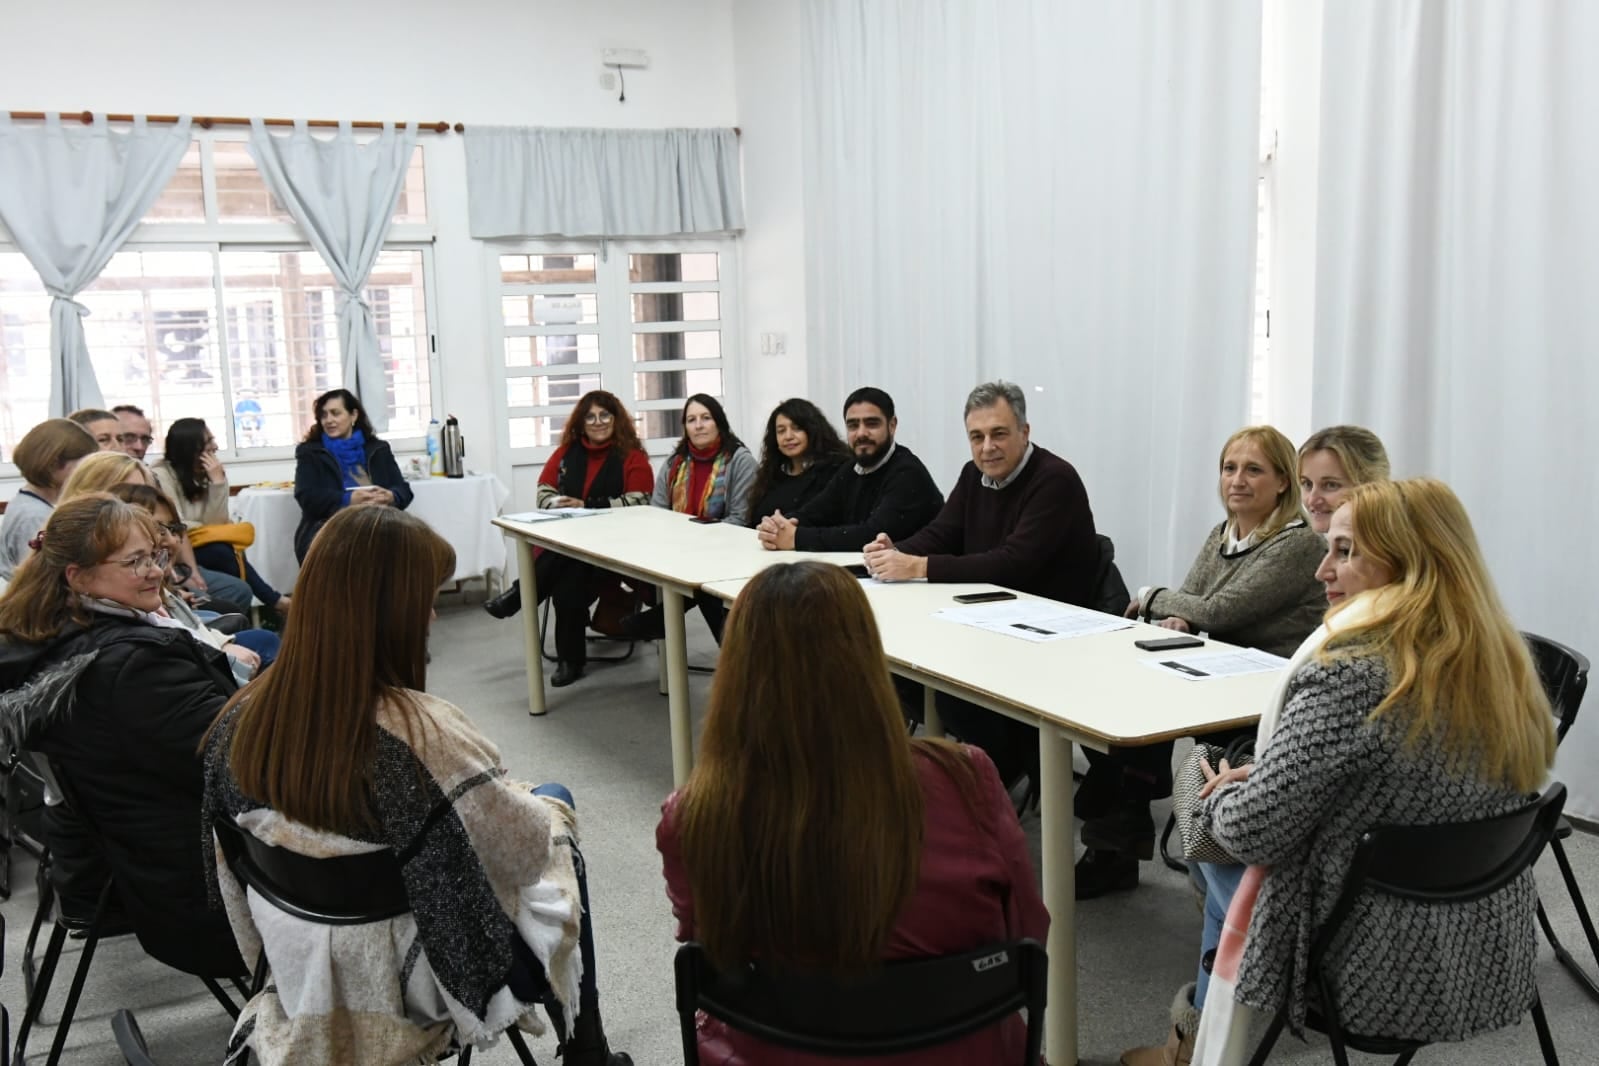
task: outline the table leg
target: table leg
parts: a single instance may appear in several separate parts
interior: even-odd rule
[[[693,761],[693,746],[684,618],[684,597],[680,592],[663,586],[662,590],[665,612],[665,659],[667,664],[669,712],[671,735],[674,787],[681,787],[686,783]]]
[[[664,696],[669,693],[668,658],[664,642],[657,642],[658,676],[658,693]]]
[[[936,706],[936,690],[930,686],[923,684],[924,715],[923,730],[926,736],[935,738],[945,736],[944,728]]]
[[[1056,729],[1040,726],[1040,797],[1043,898],[1052,918],[1048,940],[1048,999],[1045,1020],[1045,1051],[1052,1066],[1074,1066],[1078,1060],[1074,839],[1072,780],[1072,741]]]
[[[524,634],[529,703],[529,715],[542,716],[547,712],[542,671],[542,652],[539,632],[533,544],[524,538],[515,537],[520,584],[521,612]]]

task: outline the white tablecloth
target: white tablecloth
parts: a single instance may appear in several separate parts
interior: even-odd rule
[[[459,581],[505,570],[507,549],[500,531],[490,523],[510,495],[506,487],[493,475],[470,475],[459,479],[433,478],[409,482],[415,497],[407,512],[424,520],[453,546],[457,557],[453,580]],[[294,554],[293,537],[302,514],[289,489],[251,487],[231,499],[231,513],[236,520],[253,523],[256,533],[255,543],[246,551],[252,564],[271,585],[286,593],[291,590],[300,569]]]

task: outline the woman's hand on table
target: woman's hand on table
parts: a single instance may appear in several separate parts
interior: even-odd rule
[[[564,495],[554,497],[551,503],[551,508],[581,508],[585,506],[584,500]]]
[[[1184,619],[1173,617],[1168,617],[1156,623],[1160,627],[1166,628],[1183,633],[1191,633],[1191,629],[1188,623]]]

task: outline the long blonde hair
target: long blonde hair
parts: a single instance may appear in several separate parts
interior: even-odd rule
[[[754,957],[838,973],[861,969],[879,961],[892,928],[918,882],[924,827],[923,799],[913,751],[933,759],[955,779],[969,805],[977,805],[977,777],[969,756],[955,744],[909,740],[870,607],[856,580],[840,567],[803,561],[764,569],[741,591],[729,618],[695,768],[680,794],[676,816],[680,846],[694,901],[696,934],[718,966],[735,966]]]
[[[61,487],[58,503],[86,493],[107,492],[115,485],[126,482],[129,476],[137,472],[140,476],[140,484],[150,484],[150,478],[141,462],[124,453],[107,451],[88,456],[80,461]]]
[[[1249,442],[1258,447],[1275,473],[1285,481],[1287,487],[1278,494],[1274,509],[1260,525],[1258,541],[1264,541],[1279,532],[1295,519],[1309,520],[1302,506],[1298,476],[1297,455],[1291,441],[1276,428],[1268,425],[1244,427],[1230,436],[1222,448],[1218,461],[1218,472],[1225,463],[1228,451],[1238,442]],[[1219,489],[1218,493],[1224,508],[1224,520],[1231,522],[1231,512],[1227,508],[1226,494]]]
[[[1407,745],[1434,744],[1470,763],[1484,780],[1497,781],[1524,793],[1541,788],[1554,757],[1556,740],[1551,709],[1526,643],[1508,619],[1483,560],[1471,523],[1457,495],[1440,480],[1420,478],[1398,481],[1377,481],[1354,487],[1342,506],[1350,508],[1354,551],[1389,569],[1393,579],[1372,601],[1372,617],[1335,635],[1319,655],[1323,661],[1376,654],[1388,661],[1392,686],[1371,717],[1403,719]],[[1329,621],[1349,605],[1344,603],[1328,612]]]

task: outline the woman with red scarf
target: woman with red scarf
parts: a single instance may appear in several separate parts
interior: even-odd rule
[[[682,417],[684,435],[659,469],[651,504],[706,520],[749,526],[752,490],[759,466],[753,455],[731,429],[721,402],[706,394],[695,394],[686,401]],[[635,640],[660,639],[664,636],[664,612],[659,606],[624,619],[623,634]],[[706,593],[696,593],[695,601],[719,644],[725,608],[719,599]]]
[[[655,479],[629,413],[613,393],[595,389],[580,398],[565,426],[559,447],[548,459],[539,478],[537,508],[544,509],[567,507],[603,508],[648,505]],[[540,551],[534,566],[539,600],[554,597],[557,665],[550,684],[560,688],[581,678],[586,662],[585,636],[591,603],[617,578],[607,572],[568,556]],[[485,609],[496,618],[509,618],[521,608],[519,581],[498,596],[485,602]]]

